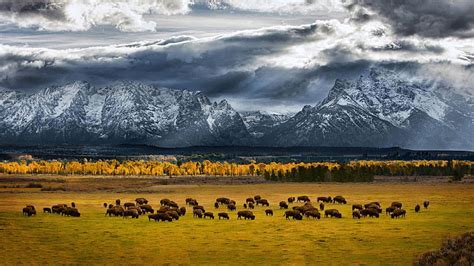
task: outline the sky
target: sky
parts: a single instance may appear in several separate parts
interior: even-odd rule
[[[297,112],[305,105],[313,105],[325,98],[336,79],[354,79],[365,73],[372,67],[384,67],[396,70],[413,79],[439,80],[470,97],[474,94],[472,85],[474,81],[474,1],[468,0],[250,0],[0,0],[0,87],[28,92],[55,85],[60,85],[79,80],[85,80],[97,86],[107,85],[121,80],[135,80],[164,87],[201,91],[214,100],[226,99],[239,111],[260,110],[278,113]]]

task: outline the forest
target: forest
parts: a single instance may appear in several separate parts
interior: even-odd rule
[[[470,161],[448,160],[450,161],[438,160],[432,161],[428,160],[406,161],[352,161],[347,163],[333,162],[293,163],[259,163],[255,162],[245,163],[213,162],[206,160],[199,162],[190,161],[186,162],[164,162],[160,161],[130,160],[120,161],[116,160],[80,161],[33,161],[23,160],[21,161],[10,161],[0,162],[0,173],[7,174],[36,174],[71,175],[158,176],[167,176],[171,177],[180,176],[221,176],[225,177],[240,176],[264,176],[266,180],[286,182],[372,182],[375,176],[452,176],[454,180],[459,180],[465,175],[473,175],[474,162]]]

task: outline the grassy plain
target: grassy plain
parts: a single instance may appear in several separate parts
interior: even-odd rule
[[[410,264],[417,255],[431,249],[438,248],[443,238],[474,229],[474,184],[437,183],[316,184],[312,183],[215,185],[159,185],[143,180],[112,180],[109,184],[130,182],[130,186],[105,190],[96,189],[59,192],[42,192],[38,189],[0,188],[0,264],[154,264],[229,264],[291,264],[295,265],[358,264]],[[185,197],[194,197],[209,210],[214,212],[213,203],[216,197],[223,196],[235,199],[240,207],[246,198],[258,194],[268,199],[276,215],[268,218],[264,214],[265,207],[257,207],[254,211],[257,217],[255,221],[236,220],[236,214],[232,212],[230,221],[193,219],[189,213],[178,221],[170,223],[149,222],[145,216],[137,220],[105,217],[102,202],[112,202],[119,197],[125,203],[143,195],[156,207],[161,198],[169,198],[183,205]],[[288,221],[283,218],[283,210],[278,210],[277,203],[291,196],[306,195],[310,197],[344,195],[348,201],[348,205],[327,204],[325,208],[337,208],[343,213],[343,219],[323,218],[319,220]],[[396,200],[403,202],[408,212],[405,219],[392,219],[384,215],[377,219],[352,220],[350,204],[380,201],[383,207]],[[41,213],[42,208],[59,203],[67,203],[76,202],[81,213],[80,219]],[[19,211],[27,204],[34,204],[40,213],[35,217],[23,217]],[[429,209],[417,214],[413,211],[414,206],[425,200],[432,202]],[[81,178],[71,179],[79,186],[89,187],[94,180]],[[142,190],[132,186],[133,183],[140,183]]]

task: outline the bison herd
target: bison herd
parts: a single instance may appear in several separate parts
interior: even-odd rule
[[[180,217],[185,215],[188,209],[184,206],[180,207],[178,203],[169,199],[161,199],[159,207],[154,208],[146,198],[137,198],[133,201],[122,203],[119,198],[113,203],[103,203],[103,207],[106,209],[105,216],[112,217],[119,217],[137,219],[143,215],[147,215],[149,221],[164,222],[178,221]],[[286,210],[283,215],[286,219],[301,220],[305,217],[308,219],[321,219],[321,215],[320,211],[324,213],[324,218],[343,218],[341,213],[337,208],[325,209],[325,204],[347,204],[347,200],[343,196],[327,197],[317,197],[315,202],[319,204],[319,209],[313,205],[310,196],[289,197],[286,201],[280,201],[278,205],[280,209]],[[224,197],[217,198],[213,206],[217,210],[225,207],[229,212],[237,211],[237,215],[237,219],[253,220],[257,219],[252,210],[257,206],[270,207],[270,202],[259,195],[247,198],[242,205],[243,210],[237,210],[237,201]],[[352,204],[352,218],[359,219],[368,217],[375,218],[379,218],[383,210],[380,202],[371,202],[364,204]],[[193,198],[186,198],[184,202],[187,207],[192,209],[192,214],[194,218],[201,219],[215,219],[214,212],[208,211]],[[58,204],[51,207],[42,208],[44,213],[59,214],[63,216],[80,217],[80,213],[76,207],[75,203],[71,203],[71,207],[66,204]],[[402,208],[403,203],[395,201],[385,208],[385,214],[393,218],[402,218],[406,216],[406,210]],[[21,210],[24,216],[32,216],[36,215],[36,209],[33,205],[28,205]],[[229,220],[231,216],[226,212],[219,212],[217,215],[218,219]],[[274,211],[268,208],[264,210],[266,216],[274,216]],[[424,201],[423,206],[426,210],[429,205],[429,201]],[[303,205],[293,206],[290,210],[290,205],[303,202]],[[421,208],[418,204],[415,207],[415,212],[419,212]]]

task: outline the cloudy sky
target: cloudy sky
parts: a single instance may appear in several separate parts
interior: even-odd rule
[[[86,80],[98,86],[126,79],[179,89],[199,90],[214,99],[226,98],[239,110],[264,109],[271,112],[296,112],[306,104],[313,105],[324,98],[337,78],[353,79],[364,73],[371,67],[385,67],[397,70],[411,78],[440,80],[468,94],[473,93],[474,75],[474,1],[466,0],[213,0],[0,0],[0,87],[28,92],[54,85],[59,85],[78,80]]]

